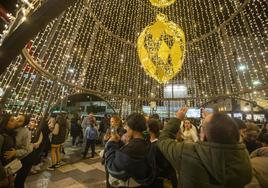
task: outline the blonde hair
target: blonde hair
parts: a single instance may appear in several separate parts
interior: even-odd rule
[[[260,132],[260,130],[255,123],[247,122],[246,125],[246,132],[249,131],[255,131]]]
[[[118,127],[122,126],[122,122],[121,118],[117,115],[112,115],[114,116],[110,117],[114,119],[116,124]]]

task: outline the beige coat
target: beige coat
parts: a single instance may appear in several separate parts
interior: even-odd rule
[[[268,147],[263,147],[258,149],[253,152],[252,153],[250,157],[251,157],[251,162],[253,170],[253,175],[254,175],[250,184],[249,184],[244,188],[268,188]]]

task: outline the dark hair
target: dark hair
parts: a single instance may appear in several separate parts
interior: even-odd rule
[[[58,116],[54,113],[53,113],[51,114],[50,115],[51,118],[56,118]]]
[[[266,128],[267,123],[268,125],[268,121],[266,122],[265,122],[262,128],[261,132],[264,133],[268,133],[267,129]]]
[[[238,126],[234,120],[227,115],[222,113],[214,113],[210,121],[206,124],[205,129],[207,136],[207,140],[210,142],[212,142],[224,144],[237,144],[239,141],[240,136]]]
[[[153,119],[158,120],[160,119],[160,116],[157,114],[153,114],[149,116],[149,119]]]
[[[58,115],[56,119],[56,122],[61,126],[67,126],[67,124],[66,119],[62,116],[64,115]]]
[[[190,120],[191,119],[184,119],[183,122],[183,128],[182,132],[186,131],[185,130],[185,121],[189,121],[190,123],[190,128],[193,128],[193,126]]]
[[[262,141],[260,142],[267,144],[268,144],[268,133],[265,133],[262,137]]]
[[[16,133],[15,129],[8,129],[7,126],[8,123],[12,116],[13,118],[14,116],[10,114],[2,114],[0,118],[0,134],[5,133],[13,138],[15,144],[15,138],[17,133]]]
[[[9,121],[12,116],[13,115],[8,114],[4,114],[1,116],[0,123],[0,133],[4,132],[3,131],[6,127]]]
[[[239,130],[244,129],[248,128],[247,127],[245,122],[238,118],[233,118],[236,123],[238,126]]]
[[[160,124],[159,120],[151,119],[147,121],[148,129],[149,127],[149,132],[151,132],[155,134],[157,138],[158,137],[159,137],[161,122]]]
[[[24,117],[24,122],[22,126],[23,127],[27,126],[29,124],[31,115],[27,115],[22,113],[23,114],[19,114],[19,115]]]
[[[135,131],[142,132],[146,130],[147,129],[146,126],[146,121],[145,117],[141,114],[137,113],[132,113],[132,114],[128,116],[126,120],[127,124],[127,126],[131,129]]]

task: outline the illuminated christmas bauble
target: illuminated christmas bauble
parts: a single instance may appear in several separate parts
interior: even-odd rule
[[[138,39],[137,46],[138,53],[140,61],[144,69],[149,75],[155,79],[160,83],[165,83],[174,77],[181,69],[184,60],[185,54],[186,44],[185,37],[184,33],[180,27],[174,23],[168,20],[164,14],[158,14],[155,22],[146,27],[140,35]]]
[[[176,0],[150,0],[151,4],[153,5],[161,8],[166,7],[174,3]]]

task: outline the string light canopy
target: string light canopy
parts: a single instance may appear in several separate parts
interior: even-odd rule
[[[268,53],[267,28],[268,24],[267,11],[268,6],[266,0],[194,0],[176,1],[170,6],[163,8],[154,7],[149,0],[133,0],[129,1],[115,0],[78,0],[76,4],[54,20],[26,45],[26,54],[31,56],[33,64],[29,65],[29,58],[24,59],[25,53],[15,58],[5,73],[1,75],[0,86],[6,93],[6,107],[16,111],[42,112],[58,100],[70,94],[85,91],[94,92],[119,106],[127,102],[132,104],[132,109],[137,109],[151,101],[153,92],[154,100],[159,101],[158,105],[162,105],[164,84],[160,84],[145,73],[140,63],[136,47],[136,42],[142,30],[153,21],[158,13],[162,13],[175,23],[181,26],[186,36],[186,47],[187,55],[181,71],[167,84],[178,83],[192,83],[193,90],[189,90],[188,99],[183,99],[183,103],[189,105],[200,105],[208,99],[221,95],[239,95],[253,101],[267,98],[268,63],[267,58]]]
[[[176,0],[150,0],[151,4],[155,6],[163,8],[164,7],[166,7],[174,3]]]

